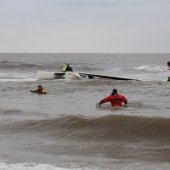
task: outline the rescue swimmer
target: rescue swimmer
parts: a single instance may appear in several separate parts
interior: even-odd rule
[[[72,67],[68,64],[61,70],[64,72],[70,71],[73,72],[73,71]]]
[[[170,70],[170,61],[167,62],[168,70]],[[168,77],[167,81],[170,81],[170,77]]]
[[[46,94],[47,93],[42,86],[43,85],[38,85],[37,89],[36,90],[32,90],[29,92],[40,94]]]
[[[167,64],[169,71],[170,69],[170,61],[168,61]]]
[[[99,102],[99,106],[104,103],[109,102],[110,102],[113,107],[122,106],[122,103],[127,104],[128,102],[124,95],[120,94],[118,94],[117,89],[113,89],[112,93],[110,95],[103,99]]]

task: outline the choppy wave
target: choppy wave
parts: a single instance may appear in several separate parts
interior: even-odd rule
[[[95,170],[104,169],[102,168],[95,168],[89,167],[91,168],[85,167],[78,168],[76,167],[72,168],[72,167],[67,168],[59,167],[52,165],[48,164],[44,164],[28,163],[24,163],[8,164],[4,162],[0,162],[0,169],[5,170]],[[111,169],[114,170],[120,169],[123,170],[131,170],[135,168],[136,169],[140,170],[144,170],[149,169],[147,170],[154,169],[160,170],[165,169],[169,169],[170,167],[169,163],[148,165],[148,164],[144,162],[138,163],[139,162],[135,163],[130,163],[128,166],[123,164],[114,164]]]
[[[58,167],[51,165],[47,164],[43,164],[27,163],[23,163],[9,164],[2,162],[0,162],[0,169],[3,170],[1,169],[6,170],[82,170],[82,167],[81,169],[79,168],[64,168]],[[84,169],[88,170],[87,168]]]
[[[26,62],[21,62],[17,61],[19,62],[10,61],[2,60],[4,61],[0,61],[0,68],[3,69],[23,69],[21,70],[28,69],[48,69],[46,70],[51,69],[62,70],[62,69],[64,65],[65,64],[59,63],[54,63],[56,62],[51,63],[47,62],[42,64],[40,59],[39,63],[31,62],[32,63]],[[102,70],[93,66],[95,65],[90,66],[92,67],[82,64],[81,66],[78,65],[74,67],[77,70],[85,71],[89,72],[87,71],[91,71]],[[81,64],[80,62],[79,64]]]
[[[0,68],[3,69],[7,69],[18,68],[16,69],[21,68],[19,69],[28,68],[41,67],[41,64],[30,63],[18,62],[7,61],[3,60],[5,61],[0,61]]]
[[[0,75],[0,82],[13,81],[32,81],[37,80],[37,78],[35,74],[34,73],[24,72],[20,73],[14,72],[7,72],[9,73],[5,72],[1,72]]]
[[[135,67],[135,69],[140,70],[142,70],[150,72],[163,72],[167,71],[166,67],[163,65],[141,65],[143,66]]]
[[[23,114],[23,112],[21,110],[15,109],[10,110],[8,109],[9,110],[1,109],[0,110],[0,115],[10,115]]]
[[[152,81],[150,80],[157,81],[165,81],[167,80],[168,72],[168,71],[165,65],[141,65],[143,66],[135,67],[134,66],[134,70],[137,72],[135,73],[137,77],[139,77],[140,80],[147,80]]]
[[[54,63],[56,62],[52,63],[46,62],[47,63],[42,63],[41,60],[38,62],[37,61],[35,62],[31,61],[33,62],[29,62],[23,61],[25,62],[15,61],[10,61],[2,60],[4,61],[0,61],[0,69],[7,70],[7,69],[10,70],[18,70],[22,71],[27,70],[37,70],[35,71],[40,70],[57,69],[61,70],[63,67],[63,65],[59,63]]]
[[[139,140],[143,139],[156,140],[170,140],[170,118],[152,117],[129,116],[121,115],[108,115],[108,116],[92,118],[87,117],[75,116],[69,116],[53,119],[35,120],[23,122],[18,122],[7,127],[13,132],[24,132],[28,131],[38,133],[42,132],[57,138],[59,136],[65,138],[75,139],[82,140],[101,140],[99,141],[106,140]]]

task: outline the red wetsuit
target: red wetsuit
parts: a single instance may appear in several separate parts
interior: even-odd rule
[[[114,106],[122,106],[122,102],[126,104],[127,104],[127,100],[123,95],[119,94],[111,95],[113,94],[110,95],[102,100],[101,100],[100,104],[108,102],[111,102],[111,105]]]

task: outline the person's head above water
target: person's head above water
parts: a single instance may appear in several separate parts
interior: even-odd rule
[[[117,93],[117,89],[113,89],[112,91],[112,95],[116,95]]]
[[[168,61],[167,64],[170,68],[170,61]]]
[[[42,89],[42,85],[38,85],[38,89]]]

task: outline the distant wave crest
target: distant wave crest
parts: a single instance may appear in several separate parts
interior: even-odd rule
[[[140,70],[142,70],[152,72],[162,72],[167,71],[166,67],[162,65],[141,65],[143,66],[135,67],[135,69]]]
[[[4,61],[0,61],[0,68],[3,69],[8,69],[9,68],[10,69],[15,68],[19,69],[17,68],[23,68],[21,69],[26,68],[41,67],[41,65],[39,64],[30,63],[16,62],[7,61],[3,60]]]

